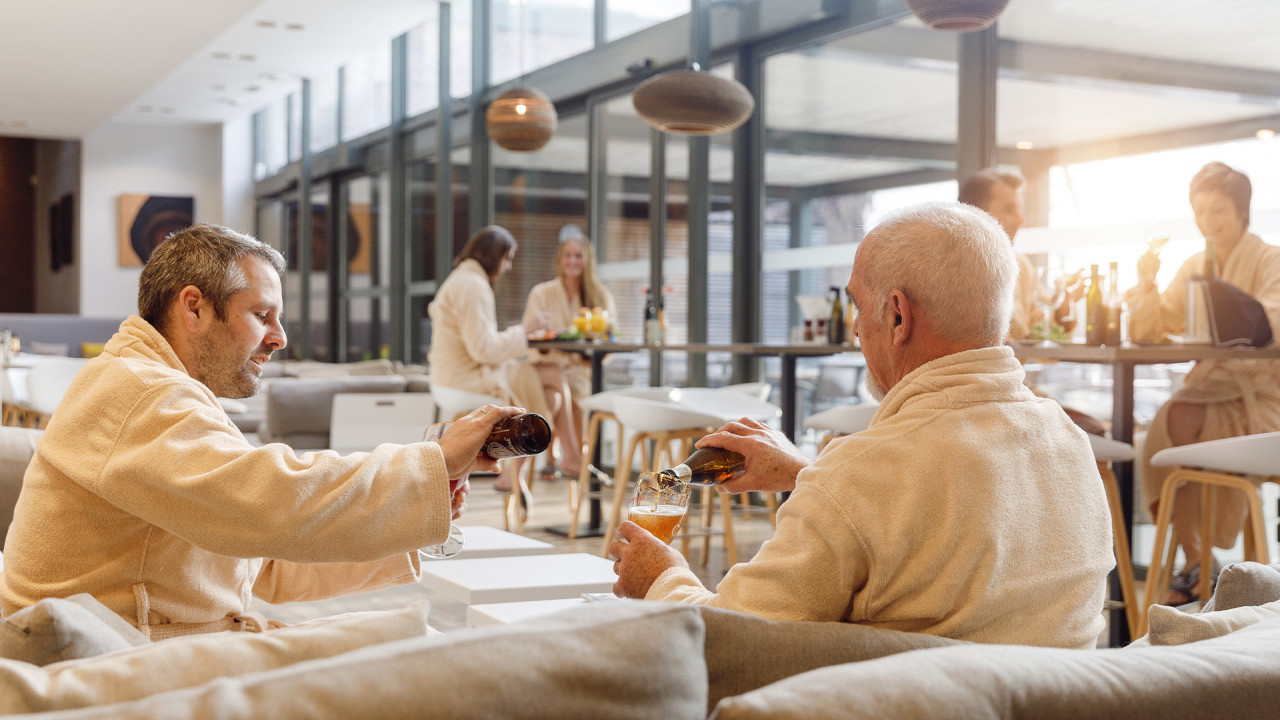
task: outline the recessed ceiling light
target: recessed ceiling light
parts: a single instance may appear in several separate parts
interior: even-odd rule
[[[215,52],[211,54],[214,59],[223,60],[228,60],[232,58],[231,53],[227,52]]]
[[[252,54],[242,53],[237,56],[240,61],[251,62],[256,61],[256,56]]]
[[[258,27],[267,28],[274,28],[278,25],[275,21],[267,20],[259,20],[255,22]]]
[[[222,83],[217,83],[212,85],[212,89],[217,92],[224,92],[227,88],[226,84]]]
[[[1015,146],[1018,150],[1031,150],[1034,146],[1033,142],[1029,141],[1018,141]]]
[[[145,113],[149,113],[153,111],[153,107],[148,105],[138,105],[138,111]]]
[[[224,98],[218,98],[217,102],[220,104],[238,107],[239,106],[243,105],[243,101],[235,98],[222,97]]]
[[[174,113],[174,108],[170,107],[161,107],[159,111],[162,114],[170,115]]]
[[[28,125],[27,121],[15,120],[10,122],[11,127],[18,128],[26,128]]]
[[[245,87],[245,92],[257,92],[261,90],[261,86],[257,85],[249,85]]]
[[[1267,140],[1276,137],[1276,131],[1272,129],[1259,129],[1254,135],[1259,139]]]
[[[305,25],[302,23],[286,23],[285,26],[286,29],[292,31],[301,31],[305,29]]]

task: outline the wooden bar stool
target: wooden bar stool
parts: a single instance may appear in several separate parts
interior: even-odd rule
[[[1154,455],[1151,462],[1156,467],[1178,467],[1166,479],[1161,492],[1153,553],[1142,605],[1142,632],[1146,632],[1147,610],[1155,601],[1156,593],[1168,585],[1171,579],[1177,544],[1171,541],[1166,554],[1165,542],[1170,529],[1175,495],[1182,485],[1193,482],[1202,483],[1201,524],[1201,543],[1208,550],[1212,546],[1213,487],[1233,489],[1245,493],[1247,508],[1244,532],[1244,558],[1265,564],[1270,560],[1257,487],[1263,482],[1280,482],[1280,431],[1203,442],[1164,449]],[[1211,573],[1202,571],[1197,594],[1204,601],[1209,597]]]
[[[601,552],[602,556],[608,557],[608,546],[616,535],[626,501],[631,467],[637,447],[641,450],[642,467],[654,471],[663,467],[661,459],[665,454],[667,467],[685,458],[694,441],[723,424],[721,416],[705,413],[677,403],[656,401],[636,397],[618,396],[613,399],[614,413],[620,422],[634,432],[619,460],[615,475],[613,504]],[[704,488],[702,494],[705,531],[697,533],[704,536],[703,559],[705,564],[709,546],[710,503],[719,501],[724,524],[723,533],[729,565],[737,564],[737,553],[732,531],[732,510],[729,502],[711,488]],[[686,555],[690,529],[687,525],[681,528],[682,553]],[[672,442],[680,442],[683,455],[675,456],[671,448]],[[647,441],[655,442],[655,449],[650,459],[646,446]]]
[[[1117,564],[1117,573],[1121,589],[1121,600],[1118,606],[1124,608],[1131,633],[1136,631],[1142,615],[1137,598],[1129,539],[1125,531],[1124,520],[1117,481],[1111,466],[1112,462],[1131,462],[1134,457],[1134,448],[1129,444],[1090,434],[1088,436],[1107,498],[1113,525],[1113,546]],[[1109,600],[1108,610],[1118,608],[1114,601]]]

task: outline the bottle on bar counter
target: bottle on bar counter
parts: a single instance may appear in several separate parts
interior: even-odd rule
[[[645,298],[644,339],[646,345],[660,345],[662,342],[662,336],[661,323],[657,306],[653,296],[649,289],[645,289]]]
[[[1118,262],[1112,261],[1109,267],[1108,289],[1104,298],[1107,314],[1105,344],[1109,346],[1120,346],[1122,339],[1122,311],[1123,299],[1118,287]]]
[[[1107,315],[1103,300],[1102,285],[1098,264],[1091,264],[1091,275],[1090,286],[1086,296],[1086,344],[1092,346],[1100,346],[1104,344],[1106,336]]]
[[[665,481],[668,487],[676,484],[710,486],[722,484],[739,476],[745,471],[745,458],[740,454],[720,448],[708,447],[697,449],[679,465],[656,473],[661,481]]]
[[[845,330],[844,311],[840,288],[836,286],[830,286],[830,292],[832,296],[831,314],[827,327],[827,339],[830,344],[843,344],[845,340]]]

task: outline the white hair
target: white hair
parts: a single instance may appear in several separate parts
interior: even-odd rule
[[[877,317],[882,316],[892,290],[903,291],[915,311],[928,320],[940,336],[951,341],[972,342],[987,346],[1002,343],[1008,331],[1013,308],[1013,289],[1020,269],[1007,236],[992,216],[977,208],[956,202],[938,202],[916,205],[894,212],[871,232],[870,242],[857,258],[859,274],[867,286]]]

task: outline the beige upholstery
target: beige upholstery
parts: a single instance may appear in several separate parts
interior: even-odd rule
[[[0,427],[0,549],[1,551],[8,526],[12,520],[13,512],[21,487],[25,471],[35,451],[37,441],[44,431],[32,429],[15,427]]]
[[[329,447],[331,415],[333,397],[340,393],[381,393],[404,392],[406,388],[406,379],[399,375],[345,375],[341,376],[275,379],[266,384],[266,418],[258,430],[260,439],[266,442],[283,442],[298,450],[325,449]]]

